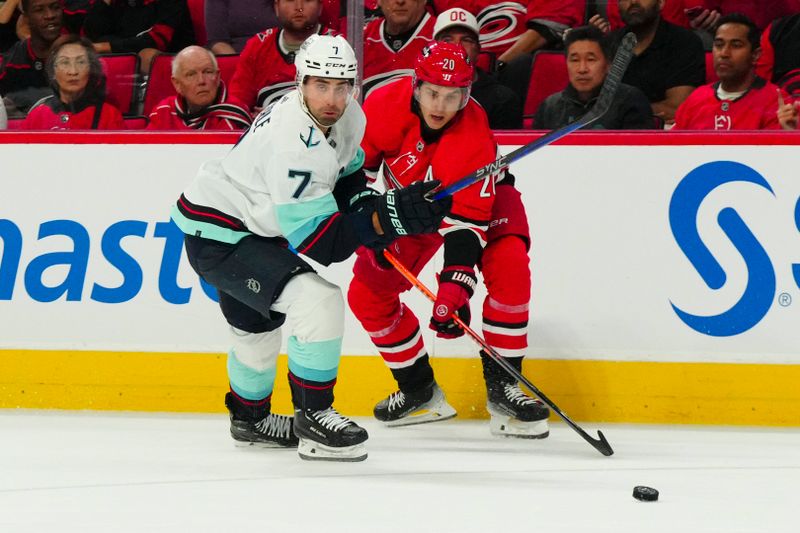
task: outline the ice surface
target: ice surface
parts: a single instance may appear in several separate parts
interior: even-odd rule
[[[589,433],[601,428],[616,452],[612,458],[603,457],[564,424],[553,424],[550,437],[540,442],[491,437],[487,421],[453,421],[402,428],[383,428],[370,419],[358,420],[370,430],[369,457],[364,463],[301,462],[294,451],[234,448],[225,415],[193,415],[35,411],[0,411],[0,532],[171,532],[194,531],[237,532],[532,532],[662,532],[779,533],[800,531],[797,512],[800,483],[800,430],[583,424]],[[659,502],[638,502],[630,496],[635,484],[659,489]]]

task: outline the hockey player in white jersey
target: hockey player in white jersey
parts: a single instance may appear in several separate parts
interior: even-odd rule
[[[203,279],[218,289],[221,309],[229,324],[233,340],[227,363],[230,390],[224,399],[231,415],[231,434],[238,444],[287,447],[297,445],[300,458],[354,461],[366,459],[367,432],[332,407],[343,333],[344,303],[340,288],[320,277],[300,254],[326,265],[346,259],[361,245],[381,245],[403,235],[435,232],[450,207],[450,200],[430,201],[425,195],[438,186],[438,181],[420,183],[381,195],[368,188],[361,168],[364,157],[360,144],[365,128],[365,116],[355,99],[357,63],[350,45],[340,36],[313,35],[304,42],[296,57],[297,88],[258,115],[247,132],[223,159],[206,162],[173,208],[172,218],[186,235],[185,244],[190,264]],[[280,326],[288,325],[288,363],[294,418],[271,413],[271,399],[281,338]]]

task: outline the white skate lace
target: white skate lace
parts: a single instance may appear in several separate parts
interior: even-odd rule
[[[389,411],[394,411],[395,409],[399,409],[403,407],[405,403],[405,394],[401,391],[396,391],[389,396],[388,403],[388,407]]]
[[[505,395],[507,399],[519,405],[530,405],[538,403],[535,399],[528,396],[520,389],[518,382],[513,384],[506,384],[504,388]]]
[[[324,427],[332,431],[339,431],[352,424],[352,421],[348,418],[340,414],[332,408],[328,408],[328,409],[311,413],[312,416]]]
[[[273,414],[269,414],[268,416],[262,419],[255,424],[256,429],[261,433],[271,437],[286,438],[291,438],[292,422],[292,417]]]

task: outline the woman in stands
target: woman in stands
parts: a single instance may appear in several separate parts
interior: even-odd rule
[[[58,39],[54,44],[45,68],[54,94],[39,101],[30,111],[22,124],[22,129],[49,130],[62,130],[125,129],[123,118],[119,110],[112,105],[106,102],[106,79],[102,66],[92,45],[87,39],[74,35],[67,35]]]

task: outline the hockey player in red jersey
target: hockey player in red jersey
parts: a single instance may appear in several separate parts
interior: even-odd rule
[[[527,251],[528,233],[524,210],[514,187],[495,186],[496,175],[491,176],[454,194],[451,214],[445,218],[437,234],[399,238],[388,250],[416,275],[444,243],[444,266],[439,275],[439,287],[429,327],[441,338],[456,338],[464,333],[450,318],[455,311],[467,323],[470,317],[469,302],[476,285],[475,266],[481,266],[489,293],[483,308],[484,333],[488,342],[519,369],[525,349],[530,285]],[[419,180],[436,179],[446,185],[495,160],[498,151],[484,110],[469,96],[474,71],[462,46],[436,41],[425,48],[416,61],[413,78],[404,77],[374,92],[363,104],[368,126],[362,144],[365,154],[365,169],[376,171],[382,166],[382,177],[389,188],[405,187]],[[436,383],[416,316],[398,297],[412,286],[382,258],[380,249],[359,248],[348,296],[349,305],[371,338],[398,383],[399,390],[377,404],[374,413],[377,419],[391,426],[446,420],[456,414]],[[492,433],[528,437],[546,437],[548,409],[523,393],[514,379],[507,376],[497,364],[483,356]],[[501,217],[497,217],[497,205],[505,206]]]

